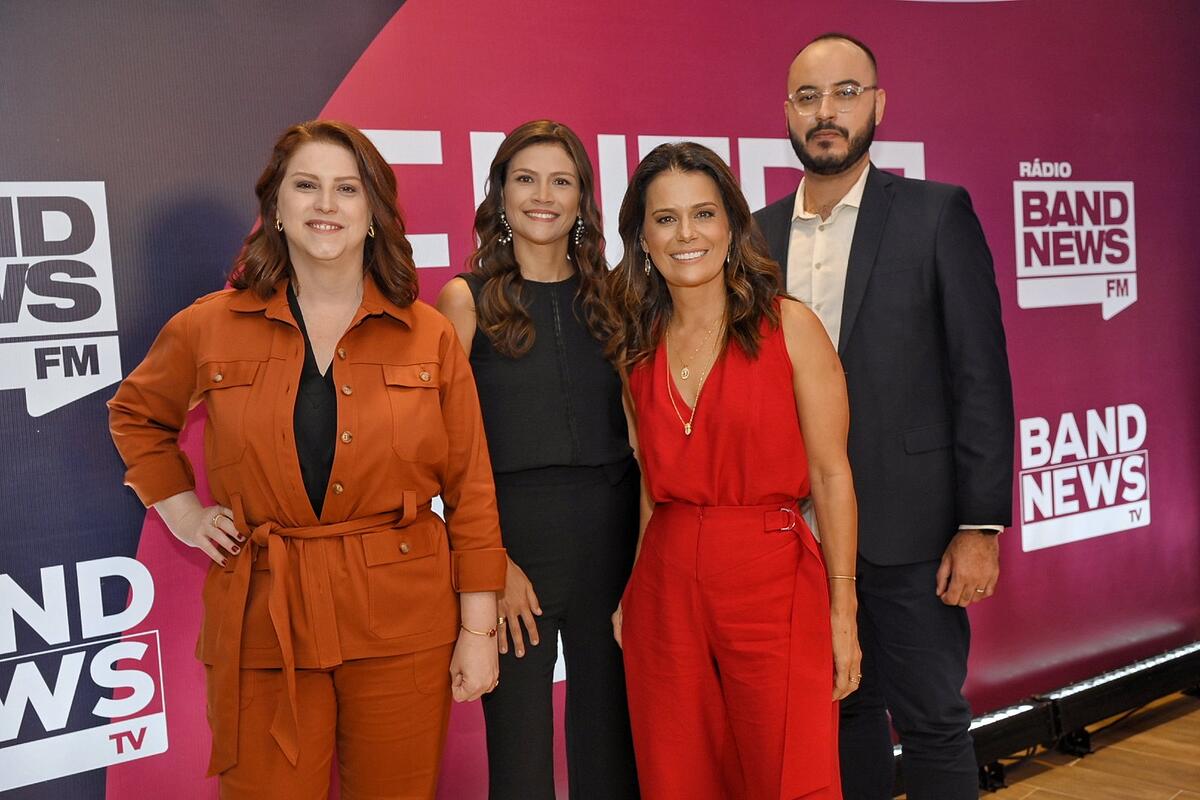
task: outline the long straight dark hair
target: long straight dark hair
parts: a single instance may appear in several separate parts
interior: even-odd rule
[[[534,144],[550,143],[560,145],[572,160],[579,178],[580,197],[579,214],[585,226],[578,247],[570,239],[569,254],[580,275],[578,295],[586,327],[597,340],[605,342],[616,325],[607,297],[605,247],[600,215],[594,193],[594,181],[591,163],[579,138],[568,126],[549,120],[535,120],[517,127],[502,142],[490,167],[485,196],[477,210],[474,227],[479,246],[468,258],[468,270],[483,281],[476,308],[478,323],[497,351],[514,359],[528,353],[535,339],[534,322],[520,299],[523,282],[511,243],[500,243],[499,238],[505,232],[499,216],[503,208],[503,191],[510,162],[520,151]]]
[[[610,275],[610,296],[620,323],[607,342],[606,355],[626,371],[654,353],[673,312],[670,290],[657,269],[644,270],[646,256],[639,245],[645,216],[646,192],[652,180],[670,170],[705,173],[715,182],[730,222],[731,236],[730,259],[724,270],[727,315],[726,341],[734,341],[749,357],[756,358],[761,337],[760,325],[765,318],[773,329],[779,325],[779,310],[775,299],[783,293],[780,269],[770,256],[745,199],[729,167],[714,151],[692,141],[659,145],[644,158],[633,173],[619,212],[619,230],[624,247],[623,259]]]
[[[275,228],[278,194],[290,159],[301,145],[315,141],[328,142],[347,148],[355,158],[368,203],[376,236],[366,238],[363,252],[365,273],[372,276],[383,294],[397,306],[406,307],[417,298],[418,282],[411,246],[405,235],[405,226],[397,207],[395,174],[368,138],[354,126],[334,120],[314,120],[290,126],[275,142],[268,164],[257,181],[256,192],[260,207],[260,225],[248,235],[229,275],[229,284],[238,289],[250,289],[262,298],[270,297],[278,280],[292,273],[285,234]]]

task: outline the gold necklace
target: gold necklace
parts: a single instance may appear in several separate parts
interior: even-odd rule
[[[666,377],[668,398],[679,421],[683,426],[685,436],[690,437],[698,408],[702,391],[710,370],[715,365],[716,355],[707,367],[702,371],[698,381],[697,391],[689,418],[685,420],[679,411],[674,396],[674,390],[669,362],[669,350],[670,346],[669,327],[665,333],[667,348],[667,354],[668,362],[664,371]]]
[[[688,361],[694,361],[700,350],[708,340],[721,317],[718,317],[706,331],[704,336],[698,345],[697,345]],[[681,356],[681,362],[682,366],[679,373],[680,379],[686,381],[690,378],[691,372],[687,362],[683,361]],[[668,348],[669,346],[669,335],[668,338]]]

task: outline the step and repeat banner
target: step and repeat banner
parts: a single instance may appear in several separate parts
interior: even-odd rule
[[[998,595],[971,611],[975,634],[968,691],[977,715],[1200,637],[1200,314],[1194,219],[1199,215],[1200,53],[1192,42],[1200,11],[1166,0],[859,1],[830,4],[795,0],[566,3],[543,0],[364,0],[354,3],[19,2],[0,0],[0,510],[0,792],[15,798],[214,798],[216,782],[203,778],[208,743],[201,669],[193,656],[205,559],[180,545],[121,483],[123,470],[107,435],[105,402],[172,313],[220,285],[243,237],[255,222],[252,186],[276,136],[290,123],[319,116],[344,119],[368,131],[396,172],[427,301],[464,265],[485,171],[505,131],[531,118],[554,117],[579,132],[597,168],[610,260],[620,257],[615,215],[637,159],[664,140],[695,139],[712,147],[732,165],[754,209],[793,190],[801,176],[784,125],[785,73],[794,53],[827,29],[851,32],[874,47],[889,105],[871,156],[884,169],[968,187],[994,253],[1016,393],[1014,526],[1001,537],[1003,571]],[[486,780],[481,713],[477,704],[455,708],[440,795],[447,798],[483,798]],[[201,412],[183,433],[204,493]]]

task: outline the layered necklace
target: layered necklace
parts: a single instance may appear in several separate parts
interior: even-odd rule
[[[701,370],[698,379],[696,395],[692,404],[690,416],[685,420],[678,407],[674,395],[675,391],[670,363],[671,340],[669,326],[665,329],[667,364],[664,372],[667,382],[667,394],[673,409],[683,427],[684,435],[690,437],[692,432],[701,394],[708,376],[717,359],[717,355],[710,347],[710,356],[705,367]],[[694,362],[701,349],[710,338],[714,330],[719,326],[723,319],[723,315],[710,325],[700,343],[692,353],[690,361]],[[679,372],[681,380],[688,381],[692,373],[687,363],[681,360],[682,366]]]

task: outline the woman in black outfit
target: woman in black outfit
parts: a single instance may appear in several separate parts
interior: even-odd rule
[[[594,196],[591,165],[579,139],[568,127],[549,121],[534,121],[518,127],[502,142],[490,169],[487,194],[477,211],[475,229],[480,245],[469,260],[470,271],[446,284],[437,307],[452,321],[470,358],[479,393],[496,486],[503,540],[509,557],[505,590],[499,602],[502,685],[485,698],[491,799],[554,800],[552,687],[558,634],[562,636],[567,672],[566,734],[570,798],[633,798],[638,794],[620,651],[613,639],[610,618],[628,579],[636,546],[640,476],[631,454],[618,374],[604,358],[602,342],[613,327],[605,293],[602,227]]]

